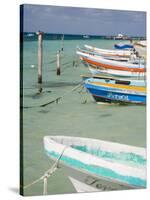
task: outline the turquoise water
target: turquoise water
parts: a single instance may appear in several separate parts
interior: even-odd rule
[[[23,107],[23,140],[24,176],[24,185],[25,185],[40,177],[53,163],[47,156],[44,151],[43,142],[43,137],[47,135],[60,135],[84,137],[88,137],[142,147],[146,147],[146,107],[142,106],[128,105],[130,106],[106,105],[97,105],[90,94],[85,91],[82,87],[77,88],[75,91],[71,92],[81,81],[80,75],[89,73],[87,68],[80,63],[75,53],[76,45],[81,47],[85,44],[92,45],[103,48],[112,48],[116,41],[112,40],[70,40],[64,41],[64,52],[61,59],[62,65],[61,72],[62,70],[61,76],[56,76],[56,53],[61,46],[61,40],[45,40],[43,43],[43,76],[42,93],[38,93],[41,86],[37,84],[37,41],[30,41],[24,42],[23,57]],[[48,194],[70,193],[75,192],[75,190],[61,168],[49,178],[48,185]],[[23,191],[25,195],[42,195],[43,189],[43,183],[40,182]],[[64,96],[57,103],[55,102],[43,107],[38,107],[41,105],[54,100],[53,99]],[[77,67],[73,65],[73,61],[76,61]]]

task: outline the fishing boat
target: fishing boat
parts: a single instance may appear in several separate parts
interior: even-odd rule
[[[94,75],[107,75],[119,78],[127,78],[141,80],[146,80],[146,72],[140,72],[124,71],[120,70],[108,69],[100,68],[95,65],[89,65],[88,63],[84,62],[82,63],[86,66],[88,66],[90,72]]]
[[[116,56],[110,55],[112,56],[108,55],[102,55],[96,52],[93,52],[85,49],[77,48],[77,52],[76,50],[77,55],[81,56],[81,60],[82,58],[82,56],[86,56],[86,53],[88,57],[88,55],[99,56],[104,56],[102,57],[110,60],[113,60],[125,62],[129,62],[131,59],[132,58],[134,62],[136,59],[136,55],[132,55],[132,57],[131,58],[127,57]]]
[[[93,64],[87,63],[89,62],[83,61],[85,60],[81,58],[82,63],[87,67],[89,68],[89,70],[92,74],[93,75],[98,75],[111,76],[119,78],[125,78],[141,80],[146,80],[146,72],[138,72],[119,70],[110,69],[106,68],[103,68]]]
[[[109,80],[109,81],[105,79],[95,79],[92,78],[85,80],[84,85],[87,90],[91,93],[96,102],[113,103],[127,103],[142,104],[146,104],[146,87],[144,86],[136,86],[131,84],[129,85],[117,83],[116,82],[115,80]]]
[[[146,40],[142,40],[144,41],[138,41],[134,42],[134,45],[138,45],[143,47],[147,47],[147,43]]]
[[[134,48],[133,44],[123,43],[120,43],[116,44],[113,46],[117,49],[133,49]]]
[[[91,65],[95,65],[97,68],[104,69],[110,69],[123,71],[138,72],[145,72],[146,68],[145,70],[145,65],[139,61],[139,63],[137,64],[132,63],[128,62],[122,62],[114,60],[110,60],[105,58],[101,56],[90,55],[86,53],[78,52],[76,53],[80,55],[80,59],[85,62]]]
[[[103,82],[107,82],[107,83],[111,81],[113,82],[111,83],[120,84],[128,85],[139,86],[145,86],[146,88],[146,80],[140,79],[136,79],[117,77],[105,75],[100,74],[96,75],[86,74],[88,75],[79,75],[81,76],[83,81],[84,81],[90,78],[93,78],[93,80],[98,82],[100,80],[101,83],[101,80],[106,80]]]
[[[119,50],[113,49],[115,50],[104,49],[98,48],[88,45],[84,45],[85,48],[93,52],[96,52],[102,55],[103,56],[117,56],[126,57],[130,57],[133,52],[132,50]]]
[[[147,42],[145,41],[139,41],[134,43],[134,47],[136,51],[137,53],[138,51],[139,56],[140,56],[146,59],[147,53]]]
[[[120,190],[142,188],[146,188],[146,152],[145,148],[138,147],[117,143],[95,139],[89,138],[74,137],[64,136],[44,136],[44,148],[47,155],[53,160],[58,163],[58,165],[64,171],[76,188],[78,188],[78,191],[84,191],[88,192],[93,191],[101,191]]]
[[[107,55],[103,56],[105,55],[101,56],[100,54],[93,52],[83,49],[78,48],[76,52],[77,56],[78,54],[81,60],[84,60],[84,58],[96,58],[97,60],[101,60],[101,58],[108,59],[106,60],[112,61],[110,60],[114,61],[125,62],[129,64],[134,64],[142,66],[140,65],[144,65],[145,62],[143,58],[139,57],[138,57],[134,54],[131,55],[129,59],[129,57],[113,56],[105,56]]]

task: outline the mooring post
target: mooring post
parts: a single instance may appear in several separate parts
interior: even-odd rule
[[[43,54],[42,56],[43,52],[43,32],[39,31],[37,32],[38,38],[38,83],[42,83],[42,62]]]
[[[44,177],[43,182],[43,195],[47,195],[47,177]]]
[[[64,35],[62,35],[62,44],[61,51],[64,51]]]
[[[56,74],[59,75],[61,74],[61,68],[60,70],[61,64],[60,51],[60,49],[57,53],[57,70]]]

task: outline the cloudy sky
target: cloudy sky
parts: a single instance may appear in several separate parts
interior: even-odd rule
[[[35,5],[24,5],[24,32],[35,32],[39,30],[49,33],[73,34],[99,35],[116,35],[119,33],[125,34],[131,36],[146,36],[146,13],[137,11],[128,11],[112,10],[102,9],[84,8],[62,7],[55,6]]]

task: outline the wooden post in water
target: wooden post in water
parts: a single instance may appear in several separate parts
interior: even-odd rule
[[[46,176],[43,180],[43,195],[47,195],[47,178]]]
[[[61,68],[60,70],[61,64],[60,51],[60,49],[57,53],[57,70],[56,74],[59,75],[61,75]]]
[[[61,51],[64,51],[64,35],[62,35],[62,44]]]
[[[43,32],[39,31],[37,32],[38,36],[38,83],[42,83],[42,62],[43,54],[42,56],[43,52]]]

